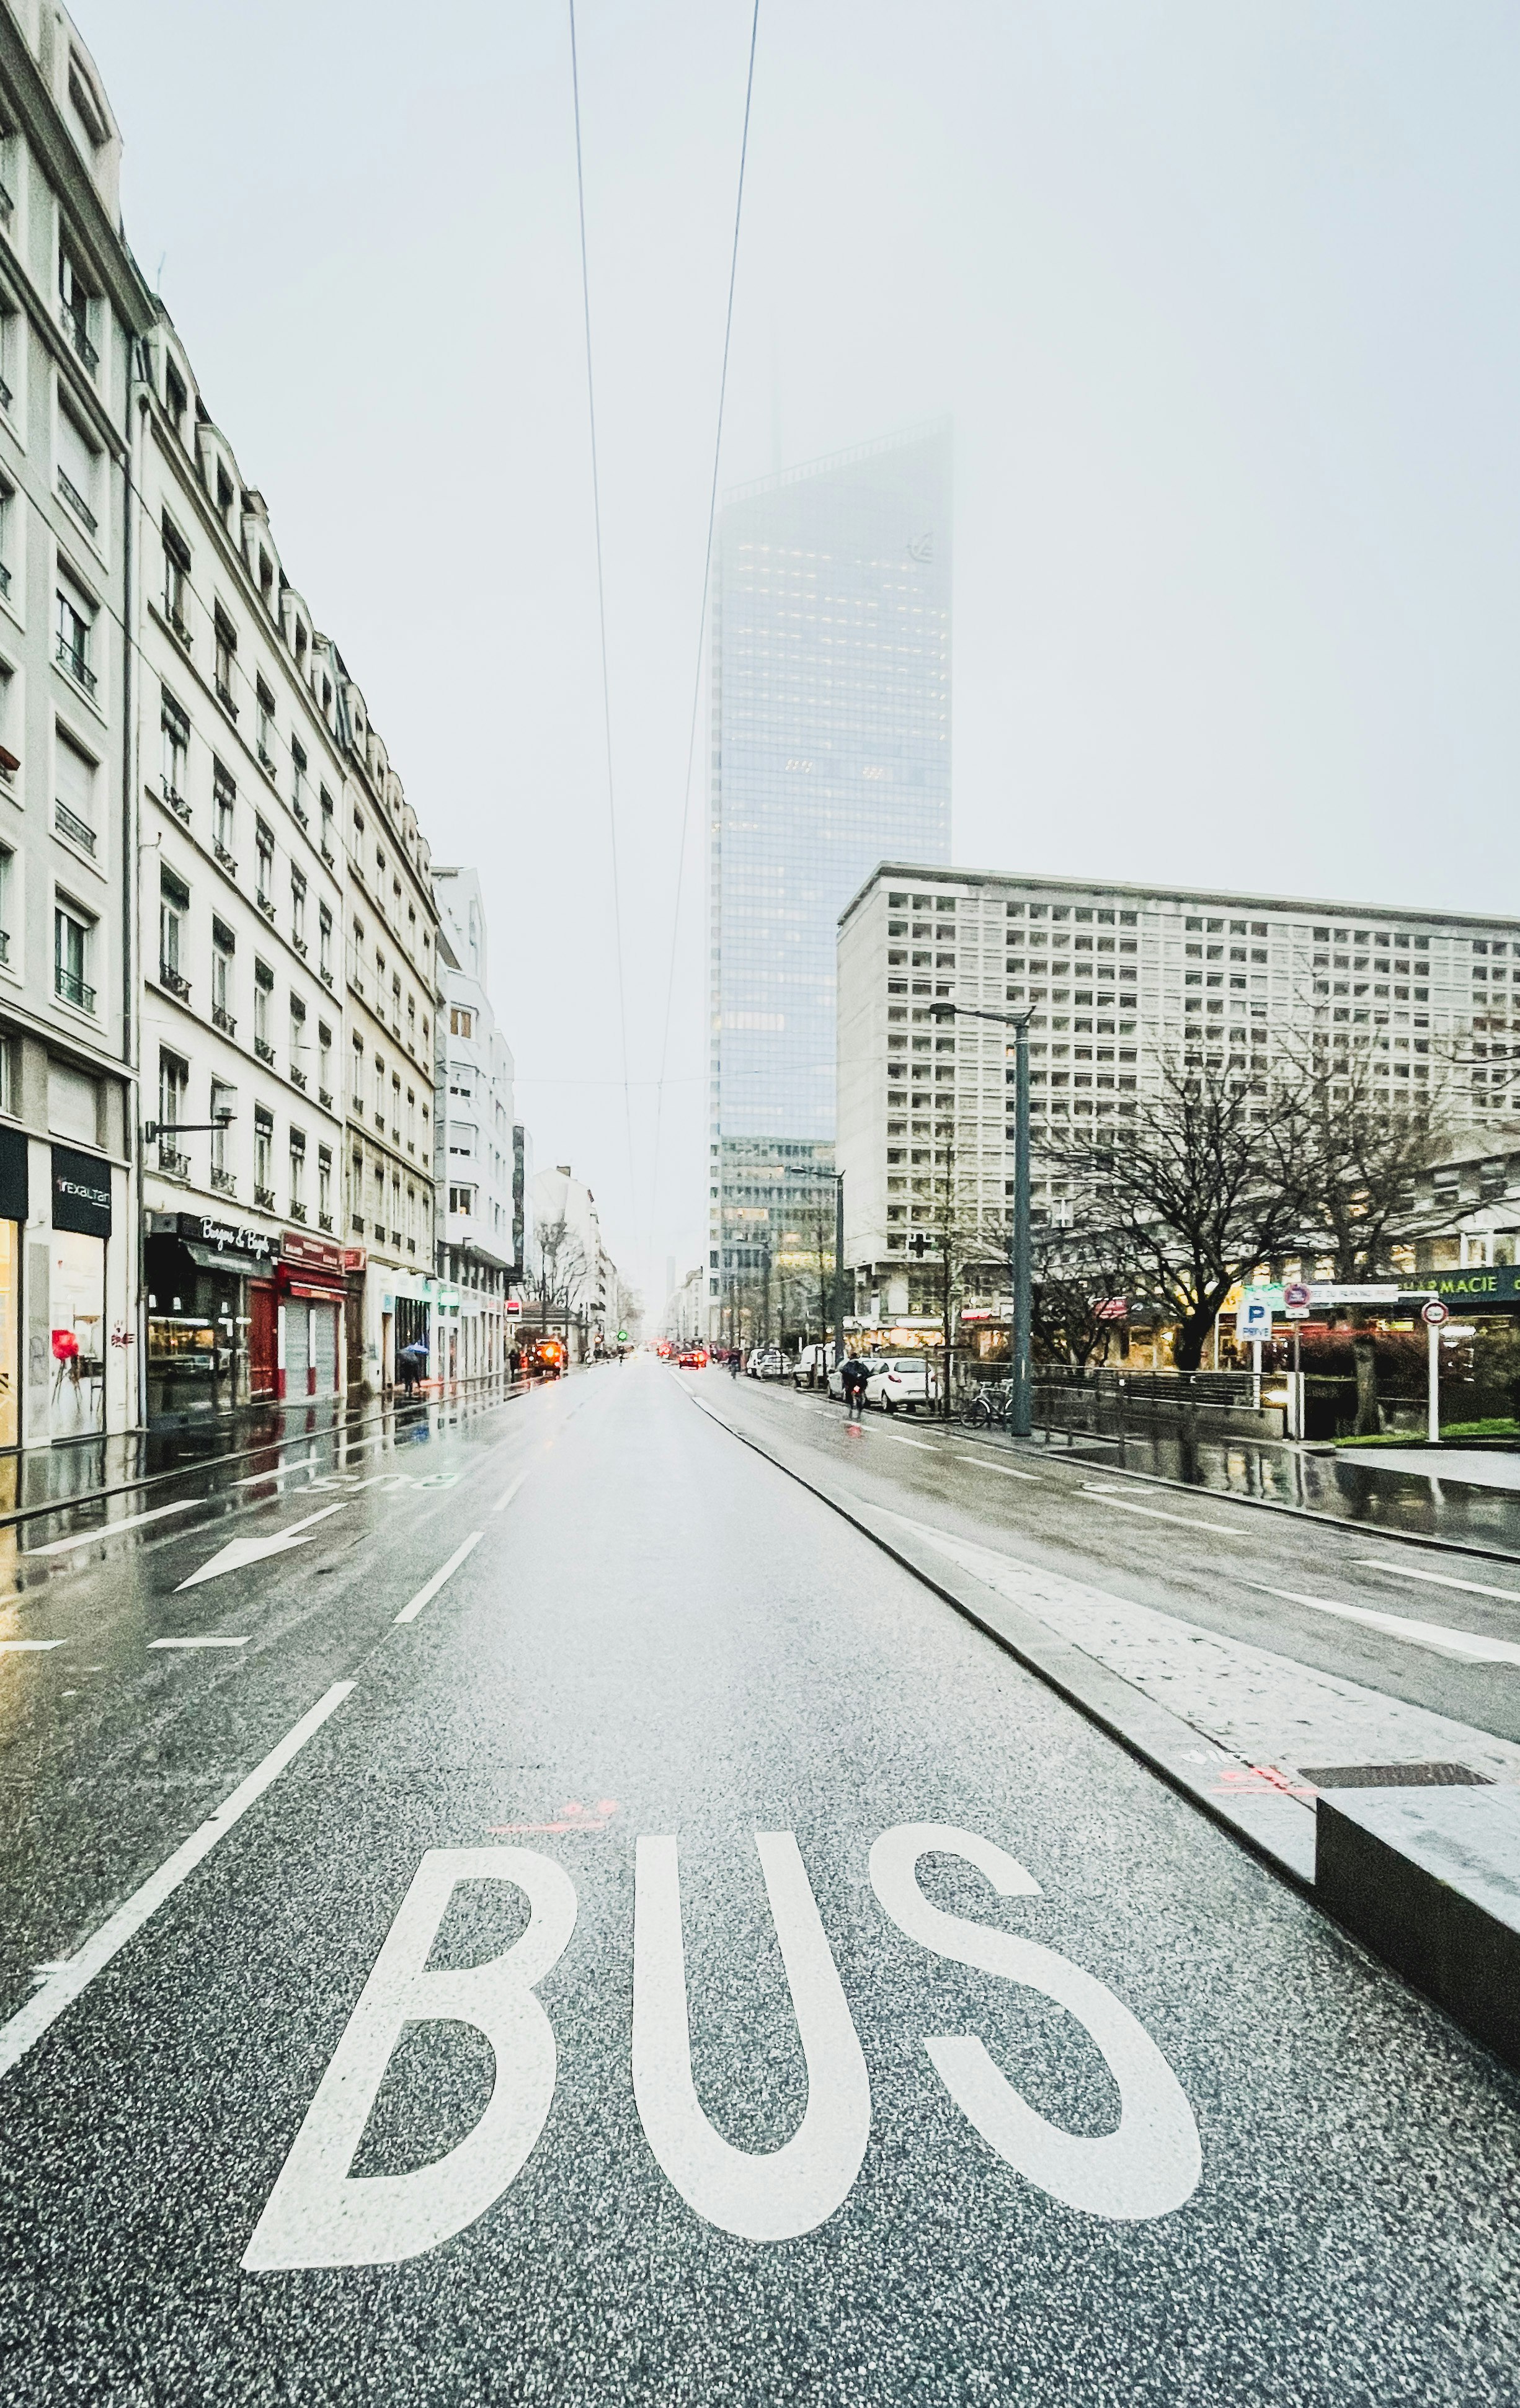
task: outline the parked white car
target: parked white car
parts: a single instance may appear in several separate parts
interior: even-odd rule
[[[747,1375],[762,1380],[784,1378],[790,1369],[780,1347],[772,1346],[753,1349],[745,1365]]]
[[[876,1361],[865,1392],[865,1403],[885,1412],[927,1408],[931,1398],[927,1363],[922,1355],[908,1355]]]

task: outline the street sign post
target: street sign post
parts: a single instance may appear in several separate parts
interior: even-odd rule
[[[1303,1281],[1284,1282],[1283,1295],[1284,1314],[1292,1326],[1292,1365],[1288,1436],[1301,1440],[1306,1435],[1303,1388],[1300,1360],[1300,1324],[1309,1318],[1312,1309],[1311,1286]]]
[[[1422,1306],[1422,1317],[1427,1327],[1427,1440],[1430,1444],[1440,1444],[1439,1383],[1440,1379],[1440,1341],[1442,1328],[1450,1320],[1450,1308],[1438,1297],[1429,1297]]]

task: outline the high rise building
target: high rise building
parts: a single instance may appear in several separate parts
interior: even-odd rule
[[[488,941],[483,893],[479,873],[471,867],[437,866],[432,874],[440,917],[438,953],[442,997],[437,1015],[437,1091],[435,1110],[436,1177],[441,1210],[438,1227],[440,1288],[434,1369],[449,1380],[495,1375],[506,1363],[509,1341],[508,1290],[523,1268],[524,1162],[514,1141],[513,1056],[496,1020],[488,986]]]
[[[815,1280],[824,1248],[832,1254],[836,920],[881,858],[950,859],[951,438],[940,423],[783,472],[730,494],[718,524],[714,560],[710,848],[710,1190],[708,1306],[710,1334],[738,1340],[788,1321],[790,1285]]]

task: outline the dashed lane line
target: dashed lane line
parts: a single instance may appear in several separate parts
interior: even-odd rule
[[[28,1639],[7,1638],[0,1640],[0,1654],[14,1653],[42,1652],[66,1643],[63,1639]]]
[[[490,1510],[495,1512],[500,1512],[508,1508],[523,1484],[529,1474],[525,1469],[513,1480]]]
[[[939,1453],[939,1449],[930,1443],[909,1438],[894,1432],[887,1431],[881,1433],[894,1442],[917,1448],[921,1451]]]
[[[335,1683],[226,1799],[67,1960],[55,1966],[34,1995],[0,2028],[0,2076],[10,2071],[248,1811],[356,1685],[348,1680]]]
[[[1422,1569],[1392,1557],[1354,1559],[1360,1568],[1373,1569],[1396,1579],[1414,1579],[1520,1605],[1520,1592]]]
[[[1225,1536],[1234,1539],[1243,1539],[1250,1534],[1235,1527],[1175,1514],[1152,1507],[1140,1505],[1105,1489],[1085,1485],[1081,1493],[1102,1504],[1108,1509],[1154,1519],[1188,1530]]]
[[[992,1471],[1000,1475],[1038,1483],[1039,1475],[1011,1467],[986,1461],[980,1457],[958,1456],[954,1460],[979,1469]]]
[[[469,1555],[483,1536],[483,1532],[478,1531],[471,1534],[394,1618],[397,1625],[409,1623],[416,1618]]]
[[[237,1648],[248,1644],[247,1636],[194,1635],[173,1638],[164,1638],[149,1642],[151,1650]]]
[[[1245,1585],[1326,1614],[1362,1625],[1422,1648],[1456,1660],[1520,1666],[1520,1643],[1460,1630],[1398,1614],[1299,1593],[1248,1580]]]

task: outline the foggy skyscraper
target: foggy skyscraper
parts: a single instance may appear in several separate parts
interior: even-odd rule
[[[753,1318],[781,1326],[788,1280],[802,1277],[818,1248],[810,1224],[831,1197],[835,1070],[835,951],[837,917],[879,859],[950,860],[951,434],[943,422],[764,479],[730,494],[718,524],[714,560],[710,848],[710,1308],[713,1327],[743,1293]]]

